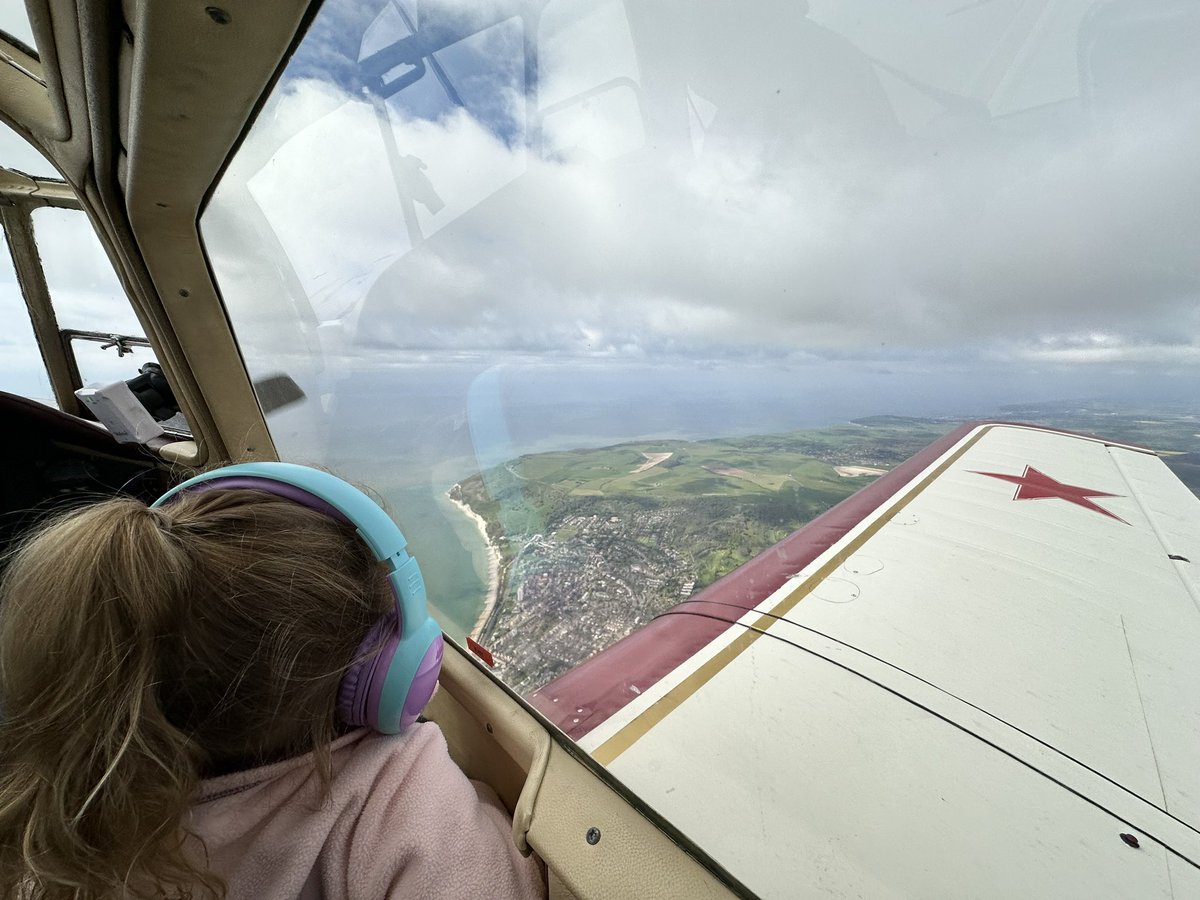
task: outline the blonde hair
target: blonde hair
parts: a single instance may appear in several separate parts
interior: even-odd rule
[[[203,863],[203,847],[187,829],[187,813],[202,777],[312,752],[324,785],[330,776],[328,745],[337,732],[335,710],[340,681],[368,630],[392,605],[385,574],[350,527],[290,501],[248,489],[186,494],[159,510],[135,500],[109,500],[60,517],[24,544],[11,561],[0,589],[0,897],[68,898],[224,896],[224,885]]]

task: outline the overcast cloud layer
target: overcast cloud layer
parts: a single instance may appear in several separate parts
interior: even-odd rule
[[[621,4],[558,3],[541,19],[539,94],[525,90],[520,18],[498,23],[437,54],[458,106],[430,71],[387,103],[387,128],[345,64],[321,78],[319,67],[338,55],[320,41],[337,26],[335,6],[264,114],[204,223],[234,316],[260,322],[260,341],[276,335],[258,274],[238,287],[232,262],[222,272],[222,242],[247,231],[247,196],[230,185],[241,178],[279,239],[319,320],[342,322],[346,353],[361,357],[392,350],[493,351],[629,358],[919,357],[932,351],[997,360],[1183,365],[1200,362],[1200,308],[1193,251],[1200,233],[1200,177],[1195,166],[1197,63],[1170,35],[1196,28],[1197,16],[1180,4],[1112,4],[1064,3],[1031,20],[1020,3],[996,1],[973,11],[955,3],[926,4],[913,21],[882,19],[866,30],[852,8],[827,4],[766,3],[736,14],[669,3],[627,12]],[[408,33],[387,8],[367,31],[362,57]]]
[[[587,367],[606,362],[644,373],[657,365],[683,385],[688,364],[718,372],[756,366],[764,381],[846,381],[846,372],[923,384],[985,385],[1008,377],[1016,394],[972,388],[955,396],[1014,401],[1051,374],[1062,385],[1042,397],[1135,383],[1154,395],[1185,396],[1200,370],[1200,310],[1194,249],[1200,239],[1200,177],[1192,151],[1200,134],[1200,19],[1195,4],[1167,0],[878,4],[863,0],[760,2],[733,11],[724,3],[554,1],[533,25],[537,2],[427,3],[426,24],[440,16],[467,36],[435,54],[424,75],[383,103],[371,98],[362,62],[410,33],[390,3],[330,0],[230,169],[202,223],[215,270],[255,375],[286,369],[313,394],[328,388],[330,375],[460,361],[480,369],[505,359],[522,368],[574,364],[582,398],[591,382]],[[61,326],[140,333],[82,214],[43,209],[34,218]],[[44,398],[48,392],[10,267],[0,261],[11,302],[0,313],[0,386]],[[149,356],[119,359],[93,345],[80,348],[86,381],[130,377]],[[6,164],[44,173],[37,154],[1,128]],[[536,83],[523,57],[528,36],[539,52]],[[693,378],[707,392],[730,378]],[[400,4],[417,23],[415,3]]]
[[[537,20],[505,15],[540,8],[539,3],[426,4],[467,36],[437,53],[422,77],[385,102],[371,100],[362,62],[407,36],[409,28],[391,4],[330,0],[227,175],[203,224],[218,277],[252,364],[299,371],[320,352],[331,366],[391,366],[422,358],[613,359],[759,363],[863,360],[920,370],[1033,365],[1180,374],[1200,364],[1200,317],[1194,249],[1200,238],[1200,176],[1192,152],[1200,132],[1200,18],[1193,4],[1175,2],[935,3],[879,9],[868,2],[762,2],[733,13],[720,4],[555,1]],[[37,223],[62,325],[137,333],[80,215],[43,210]],[[7,383],[37,360],[28,333],[5,329]],[[527,35],[540,54],[535,85],[523,57]],[[15,323],[25,312],[15,305],[3,317]]]

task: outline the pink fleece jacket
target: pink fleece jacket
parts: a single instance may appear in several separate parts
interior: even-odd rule
[[[362,729],[343,736],[332,745],[333,776],[330,797],[323,801],[311,757],[303,757],[203,781],[200,797],[193,806],[192,828],[206,843],[209,867],[227,881],[229,900],[295,900],[376,900],[380,898],[529,898],[546,896],[541,867],[535,857],[523,858],[512,843],[510,819],[489,787],[467,779],[449,757],[444,737],[434,724],[416,724],[402,736],[384,736]]]

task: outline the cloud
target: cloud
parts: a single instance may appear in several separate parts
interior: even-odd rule
[[[483,84],[482,63],[499,61],[479,105],[450,103],[431,75],[388,102],[385,131],[376,105],[310,66],[288,82],[250,138],[268,164],[242,175],[294,266],[319,320],[340,320],[343,349],[427,352],[512,352],[638,360],[665,357],[779,359],[798,352],[832,357],[927,354],[963,349],[978,358],[1101,364],[1118,358],[1151,364],[1159,347],[1181,362],[1200,347],[1198,270],[1191,257],[1200,232],[1200,179],[1190,155],[1200,124],[1167,83],[1151,83],[1131,98],[1081,100],[1079,77],[1034,86],[1035,72],[1012,62],[1003,116],[992,116],[984,101],[954,101],[944,86],[913,87],[844,37],[795,13],[775,30],[728,34],[728,48],[703,33],[678,35],[681,47],[633,55],[632,28],[648,46],[661,23],[606,3],[543,27],[539,93],[530,96],[512,64],[514,18],[477,38],[473,49],[439,52],[450,83]],[[269,341],[262,285],[249,278],[242,302],[224,254],[213,257],[235,315],[259,321]],[[246,228],[247,211],[228,204],[226,235]],[[1078,18],[1061,26],[1059,44],[1073,51]],[[1072,344],[1072,334],[1111,335],[1111,344]],[[898,96],[924,91],[921,116]],[[1053,108],[1019,106],[1023,96],[1051,99]],[[544,121],[535,114],[538,98],[551,98]]]
[[[1153,365],[1159,367],[1200,365],[1200,346],[1183,335],[1176,336],[1173,341],[1169,336],[1157,343],[1128,339],[1120,335],[1091,333],[1086,335],[1064,334],[1045,336],[1038,343],[1010,348],[1011,357],[1037,362]]]

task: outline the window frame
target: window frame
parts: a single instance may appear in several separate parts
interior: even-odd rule
[[[83,207],[66,182],[31,177],[0,167],[0,221],[11,256],[16,277],[55,400],[61,410],[76,415],[82,415],[82,406],[74,394],[78,379],[78,371],[59,326],[39,254],[32,219],[33,210],[45,207],[75,210],[83,214]]]

